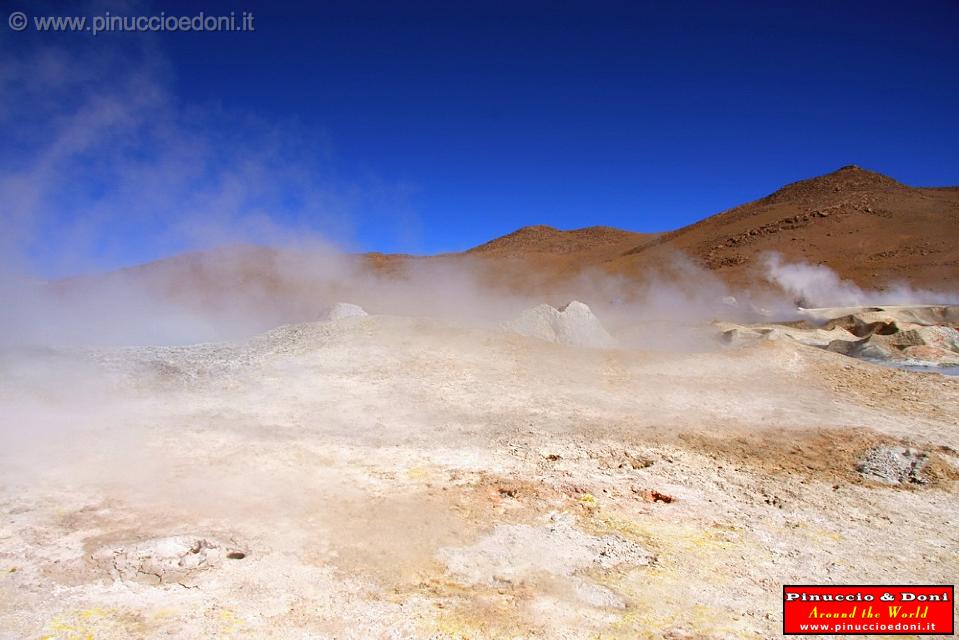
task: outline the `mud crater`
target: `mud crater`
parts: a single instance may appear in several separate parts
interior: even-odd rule
[[[197,577],[204,572],[219,567],[224,560],[243,561],[249,554],[233,541],[222,541],[214,537],[188,534],[153,538],[117,546],[107,546],[96,551],[92,556],[94,563],[111,576],[114,580],[156,585],[175,584],[192,588]]]

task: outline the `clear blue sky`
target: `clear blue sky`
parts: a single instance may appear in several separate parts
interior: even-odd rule
[[[642,231],[670,230],[771,191],[783,184],[855,163],[916,185],[959,184],[959,2],[698,2],[369,2],[207,2],[140,6],[135,12],[208,13],[254,10],[256,32],[240,34],[158,34],[149,43],[165,60],[166,82],[180,109],[218,108],[300,132],[322,162],[334,168],[337,182],[388,195],[359,198],[350,205],[355,247],[370,250],[428,252],[462,249],[527,224],[550,224],[564,229],[601,224]],[[56,35],[65,47],[96,51],[116,46],[126,35]],[[52,37],[48,34],[4,34],[4,52]],[[36,5],[4,3],[37,13]],[[283,219],[282,205],[270,213]]]

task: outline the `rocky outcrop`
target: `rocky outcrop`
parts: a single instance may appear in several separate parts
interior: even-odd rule
[[[959,365],[959,306],[918,306],[914,307],[875,307],[813,310],[807,315],[811,320],[788,323],[770,323],[746,326],[724,323],[719,325],[727,342],[735,344],[761,339],[771,340],[785,338],[852,357],[899,365],[938,366],[950,367]]]
[[[949,326],[921,326],[917,325],[906,328],[894,322],[886,323],[881,322],[866,325],[865,337],[857,340],[834,340],[826,346],[828,350],[859,358],[887,361],[902,361],[920,364],[949,365],[959,365],[959,331]]]

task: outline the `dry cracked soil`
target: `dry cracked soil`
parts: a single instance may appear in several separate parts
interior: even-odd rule
[[[760,340],[726,345],[717,334],[715,347],[682,353],[575,347],[510,333],[394,316],[359,316],[281,328],[243,342],[176,347],[7,351],[0,361],[0,410],[7,428],[0,458],[0,639],[271,638],[592,638],[778,638],[783,583],[952,583],[958,574],[959,380],[938,374],[895,370],[790,340]]]

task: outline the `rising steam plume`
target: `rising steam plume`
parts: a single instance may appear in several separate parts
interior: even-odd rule
[[[904,283],[894,283],[882,290],[863,289],[851,281],[842,279],[835,271],[824,265],[815,265],[804,262],[786,263],[780,253],[766,253],[762,259],[766,278],[792,297],[799,306],[808,308],[815,307],[846,306],[928,304],[950,304],[959,302],[959,294],[915,289]]]

